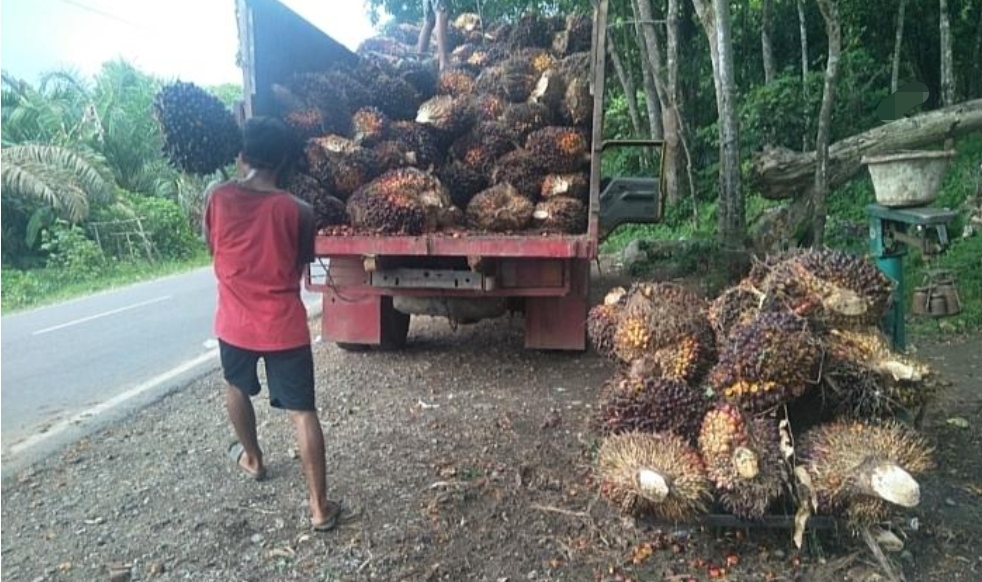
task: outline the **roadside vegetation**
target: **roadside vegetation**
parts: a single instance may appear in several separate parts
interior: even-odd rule
[[[207,264],[207,255],[199,234],[202,194],[213,177],[194,177],[172,168],[161,153],[161,136],[151,112],[152,99],[165,81],[145,74],[124,61],[108,62],[92,80],[64,70],[46,74],[35,84],[4,74],[2,78],[2,311],[7,313],[109,288],[182,271]],[[210,89],[228,104],[238,97],[239,89],[233,85]]]

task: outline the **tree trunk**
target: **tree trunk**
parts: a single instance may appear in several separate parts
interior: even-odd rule
[[[693,221],[698,223],[698,208],[692,172],[692,162],[688,147],[683,113],[682,92],[679,83],[679,61],[678,57],[679,15],[680,9],[679,0],[668,0],[666,16],[666,57],[667,79],[666,96],[670,106],[670,114],[671,122],[665,124],[666,134],[666,141],[663,153],[665,160],[664,166],[666,187],[669,195],[680,199],[684,190],[688,191],[692,199]]]
[[[828,171],[828,188],[833,189],[845,183],[862,169],[861,157],[905,149],[914,149],[942,142],[946,139],[982,130],[982,98],[891,122],[834,143],[829,148]],[[754,155],[750,172],[753,186],[765,197],[773,200],[809,197],[814,186],[816,152],[799,153],[783,148],[772,148]]]
[[[954,104],[955,86],[955,82],[953,68],[952,45],[950,30],[950,24],[947,0],[939,0],[940,18],[941,66],[941,81],[942,105],[947,106]]]
[[[982,45],[982,10],[979,10],[979,15],[975,33],[971,71],[970,79],[972,79],[972,84],[975,90],[970,94],[975,97],[982,97],[982,79],[979,78],[982,74]]]
[[[808,78],[809,62],[808,49],[807,26],[805,8],[805,0],[796,0],[796,4],[798,17],[801,54],[801,69],[803,117],[806,127],[808,127],[810,94],[808,88]],[[807,134],[802,134],[802,147],[803,151],[807,151],[808,147],[808,139]]]
[[[654,78],[654,70],[650,53],[646,48],[645,33],[640,21],[645,20],[640,12],[647,0],[632,0],[632,6],[634,11],[636,32],[638,45],[640,49],[642,75],[651,139],[663,139],[664,133],[661,118],[660,102],[657,88]]]
[[[641,121],[638,107],[636,90],[633,79],[629,73],[624,69],[623,64],[617,51],[614,42],[613,35],[608,34],[607,39],[607,49],[610,59],[620,83],[623,89],[634,134],[638,136],[642,135]]]
[[[816,143],[816,166],[814,176],[814,186],[812,194],[812,241],[814,246],[819,247],[824,244],[824,234],[827,215],[828,173],[829,144],[831,131],[831,119],[839,73],[839,61],[841,53],[841,33],[838,0],[817,0],[825,22],[828,39],[828,51],[822,101],[820,110]]]
[[[776,66],[773,53],[771,37],[772,25],[773,0],[763,0],[762,5],[762,19],[760,37],[761,35],[762,54],[765,84],[771,83],[776,76]]]
[[[891,83],[890,88],[891,94],[897,92],[899,85],[899,72],[902,44],[904,32],[906,0],[899,0],[898,13],[896,27],[896,32],[891,71]]]
[[[693,0],[693,4],[706,31],[713,59],[719,118],[720,178],[720,190],[717,204],[718,214],[718,239],[723,247],[732,249],[744,247],[746,231],[744,195],[741,182],[739,139],[739,123],[736,104],[736,92],[730,26],[730,16],[728,0],[712,0],[711,5],[704,0]]]

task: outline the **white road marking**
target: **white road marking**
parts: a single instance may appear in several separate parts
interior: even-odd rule
[[[122,312],[152,304],[171,299],[172,295],[168,295],[108,311],[88,316],[64,323],[39,330],[33,332],[32,335],[39,335],[64,328]]]
[[[183,363],[178,366],[147,381],[79,413],[74,416],[51,425],[46,432],[34,434],[10,447],[9,454],[17,454],[61,433],[71,427],[89,419],[93,418],[153,389],[185,372],[189,371],[204,363],[218,358],[218,350],[214,349]]]

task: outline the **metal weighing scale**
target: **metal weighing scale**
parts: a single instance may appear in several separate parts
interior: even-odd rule
[[[889,207],[871,203],[867,208],[869,219],[869,249],[880,270],[897,284],[891,306],[882,323],[883,330],[890,337],[894,350],[902,351],[906,349],[906,329],[904,315],[905,282],[903,272],[903,258],[910,248],[916,248],[927,259],[943,253],[949,245],[947,226],[955,216],[955,212],[946,208],[919,207],[905,208]],[[928,272],[932,277],[943,277],[947,274],[942,271]],[[951,314],[947,312],[934,315]],[[951,280],[951,288],[955,289]]]

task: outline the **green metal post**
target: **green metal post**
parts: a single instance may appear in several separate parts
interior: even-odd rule
[[[906,245],[898,245],[894,248],[887,248],[884,239],[884,219],[875,212],[875,206],[870,206],[869,211],[869,247],[871,255],[875,258],[878,268],[888,277],[896,283],[891,306],[880,325],[886,334],[890,337],[893,349],[897,351],[904,351],[906,347],[906,336],[904,298],[903,258],[907,253]]]
[[[892,305],[884,318],[883,325],[891,339],[893,350],[901,352],[906,351],[906,334],[904,300],[905,294],[903,271],[903,257],[905,253],[883,256],[876,259],[877,265],[882,272],[895,282],[896,286],[894,291]]]

